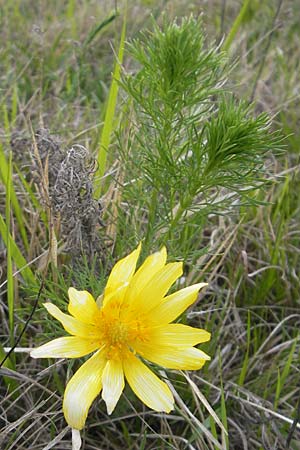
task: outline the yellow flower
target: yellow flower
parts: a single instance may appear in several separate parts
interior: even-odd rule
[[[79,430],[84,427],[89,408],[96,396],[102,391],[102,397],[106,404],[108,413],[112,413],[122,393],[126,379],[137,397],[153,410],[169,412],[173,409],[173,396],[167,384],[159,379],[144,363],[141,358],[146,359],[165,368],[191,370],[200,369],[210,357],[194,346],[210,339],[210,333],[204,330],[172,322],[196,300],[198,292],[206,283],[196,284],[166,296],[170,287],[182,274],[182,262],[166,263],[167,253],[165,248],[149,256],[135,273],[136,265],[141,249],[140,245],[131,254],[116,263],[110,275],[103,296],[102,303],[99,307],[90,293],[70,288],[68,292],[70,300],[68,307],[69,316],[49,302],[44,305],[48,312],[59,321],[71,336],[58,338],[31,351],[31,357],[77,358],[96,351],[79,369],[68,382],[64,396],[63,409],[66,420],[71,427]]]

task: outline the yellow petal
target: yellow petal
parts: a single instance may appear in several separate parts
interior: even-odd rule
[[[70,314],[80,321],[89,324],[96,324],[99,319],[100,312],[93,297],[89,292],[85,291],[79,291],[74,288],[69,288],[68,292],[70,300],[68,307],[68,310]]]
[[[165,346],[185,347],[185,348],[199,344],[210,340],[210,333],[205,330],[191,327],[186,325],[180,324],[167,324],[162,326],[156,327],[149,331],[149,336],[150,340],[149,345],[152,348],[157,345]],[[138,347],[134,349],[138,351]]]
[[[74,429],[80,430],[84,427],[89,408],[95,398],[100,392],[102,388],[102,375],[106,360],[103,356],[103,352],[99,351],[84,363],[73,376],[68,383],[64,394],[63,409],[67,423]]]
[[[103,372],[102,379],[103,390],[102,391],[102,397],[106,404],[108,414],[112,413],[119,399],[124,388],[124,374],[123,369],[122,362],[118,360],[109,360],[106,365]]]
[[[82,337],[73,336],[69,337],[63,337],[55,339],[39,347],[32,350],[30,356],[34,358],[75,358],[79,357],[84,356],[94,351],[99,348],[99,342],[94,340],[84,339]]]
[[[167,252],[164,246],[160,251],[153,254],[148,257],[134,275],[130,283],[127,293],[125,301],[126,303],[130,303],[134,298],[137,298],[140,293],[146,285],[147,285],[157,272],[165,266],[167,257]]]
[[[55,318],[60,321],[64,328],[67,332],[73,335],[80,336],[85,338],[94,337],[97,335],[97,329],[93,325],[89,325],[80,321],[69,315],[65,314],[57,307],[51,303],[46,303],[43,305],[51,315]]]
[[[181,276],[182,272],[182,262],[176,262],[174,263],[170,263],[166,265],[155,274],[151,280],[147,284],[137,297],[133,298],[130,304],[131,311],[133,315],[137,311],[144,313],[146,313],[153,309],[162,302],[163,298],[174,282]]]
[[[112,292],[104,295],[103,302],[102,311],[105,311],[108,315],[110,310],[111,311],[113,315],[117,313],[119,314],[120,308],[123,303],[124,297],[128,288],[127,284],[120,286],[119,288]]]
[[[126,378],[133,391],[142,402],[155,411],[159,411],[170,412],[174,406],[174,401],[173,396],[168,386],[162,381],[144,364],[136,357],[132,353],[128,353],[123,361],[123,365]]]
[[[110,299],[111,294],[124,286],[127,287],[133,276],[135,271],[141,248],[141,244],[134,250],[134,251],[124,258],[118,261],[113,268],[108,279],[105,289],[103,304],[104,307]],[[125,292],[124,290],[123,296]]]
[[[185,348],[181,347],[161,346],[153,346],[140,344],[138,350],[141,355],[148,360],[165,368],[181,370],[195,370],[199,369],[204,365],[205,361],[210,360],[210,358],[207,354],[200,350],[194,347]]]
[[[199,290],[208,285],[205,283],[199,283],[180,290],[164,298],[156,308],[150,311],[149,315],[149,319],[153,322],[160,324],[166,323],[170,323],[183,313],[188,307],[196,301],[198,294]]]

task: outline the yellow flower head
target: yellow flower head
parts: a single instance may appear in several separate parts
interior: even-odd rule
[[[166,263],[167,253],[165,248],[149,256],[136,272],[136,265],[141,249],[140,245],[131,254],[116,263],[110,275],[104,292],[102,304],[98,306],[90,293],[70,288],[68,292],[70,300],[68,307],[69,315],[62,312],[54,305],[48,302],[44,305],[49,313],[61,322],[66,331],[73,336],[55,339],[31,351],[31,357],[77,358],[96,351],[79,369],[68,382],[64,396],[63,409],[66,420],[71,427],[78,430],[83,429],[91,403],[102,390],[102,397],[106,404],[108,413],[112,413],[123,391],[125,377],[136,395],[149,407],[157,411],[170,412],[173,408],[174,399],[169,387],[154,374],[141,359],[146,359],[165,368],[189,370],[200,369],[210,357],[194,346],[210,339],[210,333],[204,330],[172,322],[196,300],[198,292],[206,283],[196,284],[166,296],[170,286],[182,275],[182,262]]]

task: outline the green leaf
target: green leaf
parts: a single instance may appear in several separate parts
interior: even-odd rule
[[[109,93],[104,123],[101,136],[97,159],[98,165],[98,169],[95,174],[94,180],[95,198],[100,198],[101,192],[102,178],[106,170],[107,154],[111,139],[115,115],[118,91],[119,87],[120,73],[121,65],[123,61],[124,49],[124,45],[126,34],[126,15],[125,13],[120,41],[117,61],[116,61]]]
[[[36,285],[36,279],[34,275],[17,245],[9,232],[6,224],[1,214],[0,215],[0,234],[7,248],[8,242],[11,247],[11,255],[12,259],[21,273],[26,283]]]
[[[21,236],[26,250],[28,250],[29,246],[26,230],[23,217],[23,213],[18,200],[13,184],[11,182],[10,190],[11,202],[14,213],[15,214]],[[3,147],[0,142],[0,178],[6,188],[7,183],[8,171],[9,169],[7,160],[4,153]]]
[[[117,16],[118,15],[114,13],[109,17],[103,21],[98,25],[91,30],[83,44],[83,46],[88,46],[100,32],[103,29],[112,22],[114,21]]]

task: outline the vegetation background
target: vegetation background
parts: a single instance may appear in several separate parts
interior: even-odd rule
[[[197,373],[179,374],[170,372],[168,376],[176,390],[177,407],[173,414],[166,416],[147,411],[128,389],[113,416],[108,417],[100,400],[95,402],[83,435],[83,449],[100,449],[300,449],[299,262],[299,165],[300,41],[298,0],[268,0],[128,1],[126,13],[126,3],[100,0],[80,1],[13,0],[1,3],[0,140],[0,247],[1,269],[0,310],[1,360],[17,341],[17,349],[1,367],[0,444],[2,450],[41,449],[71,449],[71,430],[66,426],[61,409],[61,399],[66,381],[79,362],[31,360],[25,350],[60,334],[59,326],[48,318],[41,304],[47,298],[64,308],[68,286],[91,290],[97,297],[102,291],[113,263],[131,250],[140,239],[144,240],[144,256],[165,242],[171,259],[182,259],[186,262],[183,283],[207,281],[210,286],[183,320],[210,330],[213,339],[205,348],[213,360]],[[166,17],[169,21],[190,15],[201,16],[207,47],[218,46],[227,53],[226,89],[245,102],[254,100],[256,116],[265,110],[272,119],[272,130],[283,130],[285,152],[269,152],[263,161],[264,188],[256,195],[250,193],[243,204],[222,203],[222,212],[210,209],[199,215],[191,204],[178,211],[174,203],[170,220],[165,213],[171,208],[154,195],[151,186],[161,182],[172,166],[158,166],[150,172],[153,160],[141,167],[133,148],[144,149],[146,134],[136,134],[136,119],[143,116],[128,99],[130,89],[111,81],[119,77],[116,59],[123,60],[123,74],[135,73],[140,65],[127,51],[122,57],[122,40],[130,41],[140,36],[140,30],[153,29],[153,17],[160,26]],[[182,192],[198,178],[196,169],[192,178],[183,180]],[[145,169],[145,185],[134,176]],[[214,409],[212,415],[203,395]]]

